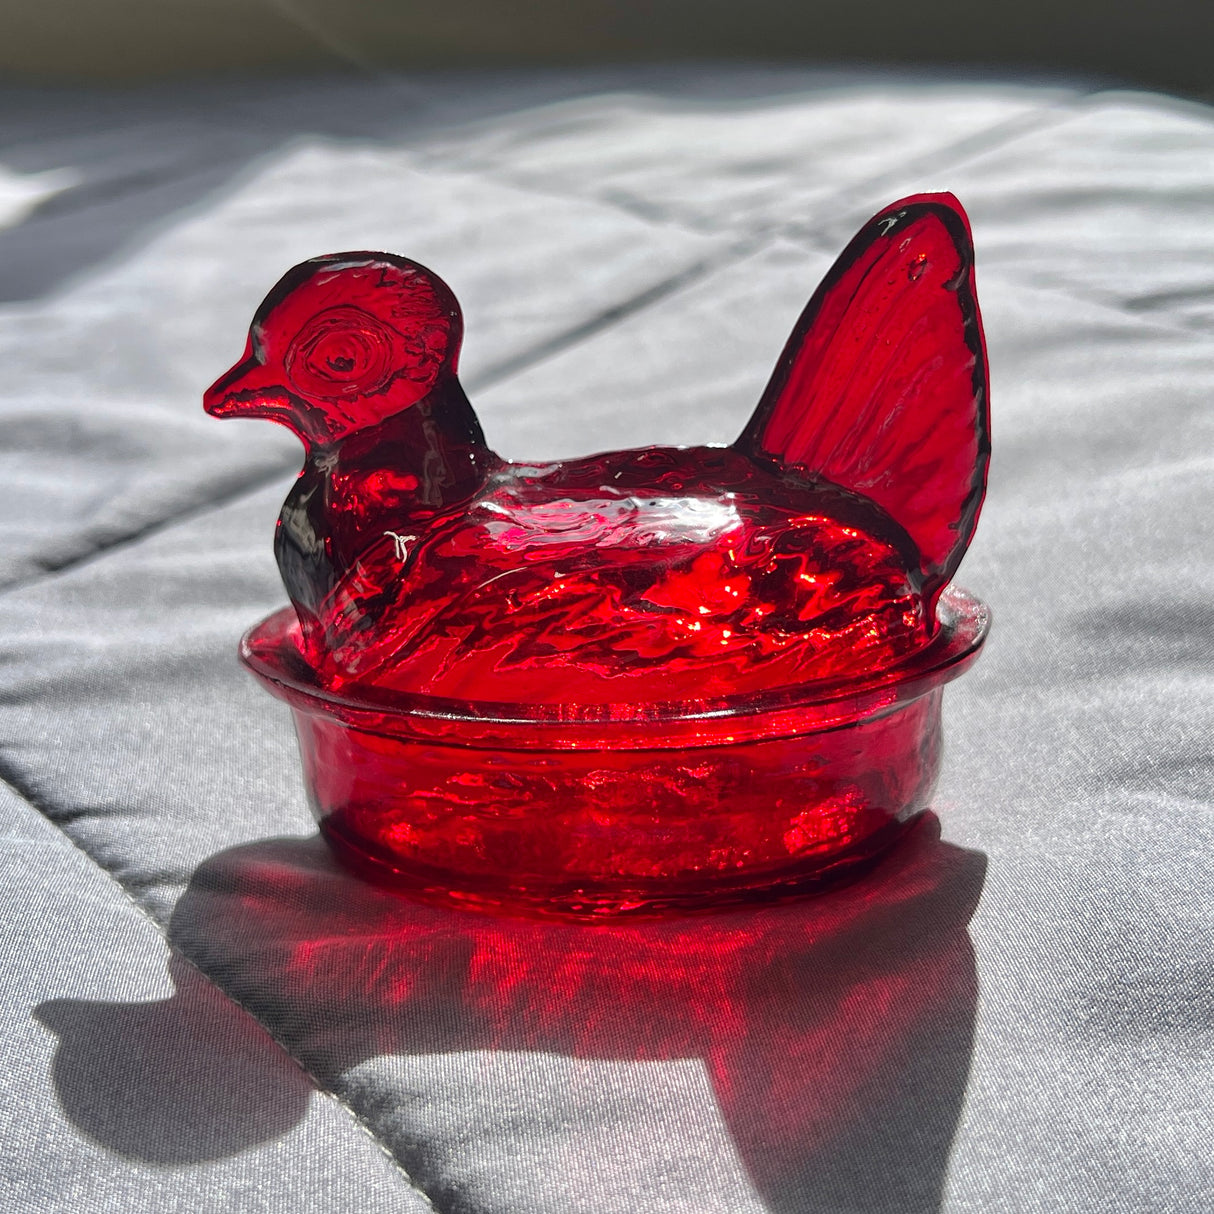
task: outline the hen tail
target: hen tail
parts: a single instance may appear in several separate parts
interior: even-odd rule
[[[953,575],[974,532],[985,491],[990,448],[987,357],[974,283],[972,238],[966,213],[950,193],[911,195],[880,212],[853,239],[814,294],[795,327],[756,410],[734,448],[759,462],[776,463],[795,475],[824,480],[876,502],[909,535],[919,550],[925,596],[932,602]]]

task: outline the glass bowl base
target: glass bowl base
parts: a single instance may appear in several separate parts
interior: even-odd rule
[[[376,855],[359,839],[350,837],[331,816],[321,823],[321,833],[340,862],[365,881],[428,904],[485,913],[558,920],[640,919],[707,912],[737,906],[777,902],[821,893],[857,879],[873,868],[921,819],[921,813],[907,819],[892,821],[845,852],[800,859],[776,869],[722,875],[708,881],[514,883],[504,879],[469,883],[466,873],[444,871],[395,856]]]
[[[989,619],[982,604],[954,588],[940,600],[941,627],[934,642],[901,667],[873,672],[869,680],[828,687],[807,684],[729,701],[608,705],[489,704],[400,695],[354,698],[327,690],[303,661],[291,612],[278,613],[247,635],[242,653],[251,670],[292,708],[310,806],[325,838],[351,867],[376,881],[432,902],[488,911],[582,919],[696,909],[805,893],[840,881],[882,854],[929,805],[941,760],[941,708],[944,686],[977,656]]]

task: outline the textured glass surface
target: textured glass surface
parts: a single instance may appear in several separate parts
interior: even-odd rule
[[[967,219],[951,195],[907,198],[875,216],[849,245],[807,306],[742,437],[730,447],[632,449],[547,465],[507,463],[490,451],[456,374],[463,323],[453,294],[432,272],[399,256],[362,252],[319,257],[290,271],[256,313],[244,359],[207,392],[206,407],[216,416],[263,416],[287,425],[303,439],[308,459],[281,513],[275,549],[295,614],[275,617],[246,638],[246,661],[294,706],[314,808],[328,836],[349,858],[437,897],[582,912],[665,906],[802,883],[871,852],[925,805],[938,767],[940,685],[974,655],[986,628],[985,610],[962,594],[940,600],[977,524],[989,452],[986,368]]]

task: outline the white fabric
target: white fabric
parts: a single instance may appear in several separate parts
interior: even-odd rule
[[[184,90],[106,97],[11,92],[0,116],[0,461],[7,504],[0,540],[0,802],[5,822],[5,1162],[0,1197],[4,1210],[427,1210],[498,1214],[1189,1212],[1214,1209],[1210,818],[1214,111],[1153,96],[861,75],[647,70],[586,79],[471,76]],[[200,390],[238,356],[253,307],[294,260],[342,248],[383,247],[427,262],[453,285],[466,310],[465,378],[493,445],[506,456],[542,458],[658,442],[729,441],[743,424],[801,305],[851,232],[878,206],[923,188],[954,189],[972,214],[992,369],[995,454],[988,503],[960,580],[995,607],[995,631],[979,666],[946,693],[947,758],[933,822],[859,886],[798,906],[621,930],[491,922],[425,909],[363,886],[332,863],[307,817],[289,719],[236,665],[239,632],[285,599],[269,552],[273,523],[299,456],[291,437],[260,423],[218,423],[201,415]],[[623,1000],[618,975],[638,957],[640,978]]]

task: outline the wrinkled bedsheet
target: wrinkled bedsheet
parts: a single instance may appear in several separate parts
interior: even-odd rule
[[[8,89],[0,98],[0,485],[0,810],[4,825],[1,1206],[5,1211],[397,1211],[463,1214],[733,1214],[1207,1211],[1214,1207],[1211,723],[1214,420],[1214,110],[1163,97],[1062,85],[831,72],[651,68],[614,72],[182,86],[100,95]],[[972,213],[991,362],[995,454],[984,518],[959,580],[993,605],[996,625],[982,661],[946,694],[947,758],[933,813],[882,867],[851,888],[797,905],[628,927],[540,925],[427,909],[361,884],[333,863],[308,818],[289,718],[236,664],[241,630],[285,601],[271,554],[272,524],[300,458],[292,436],[258,422],[217,424],[200,412],[200,390],[238,355],[253,308],[285,267],[317,252],[384,247],[434,266],[466,308],[465,380],[493,445],[506,456],[549,458],[646,443],[729,442],[747,417],[798,311],[837,252],[869,213],[904,193],[950,188]]]

